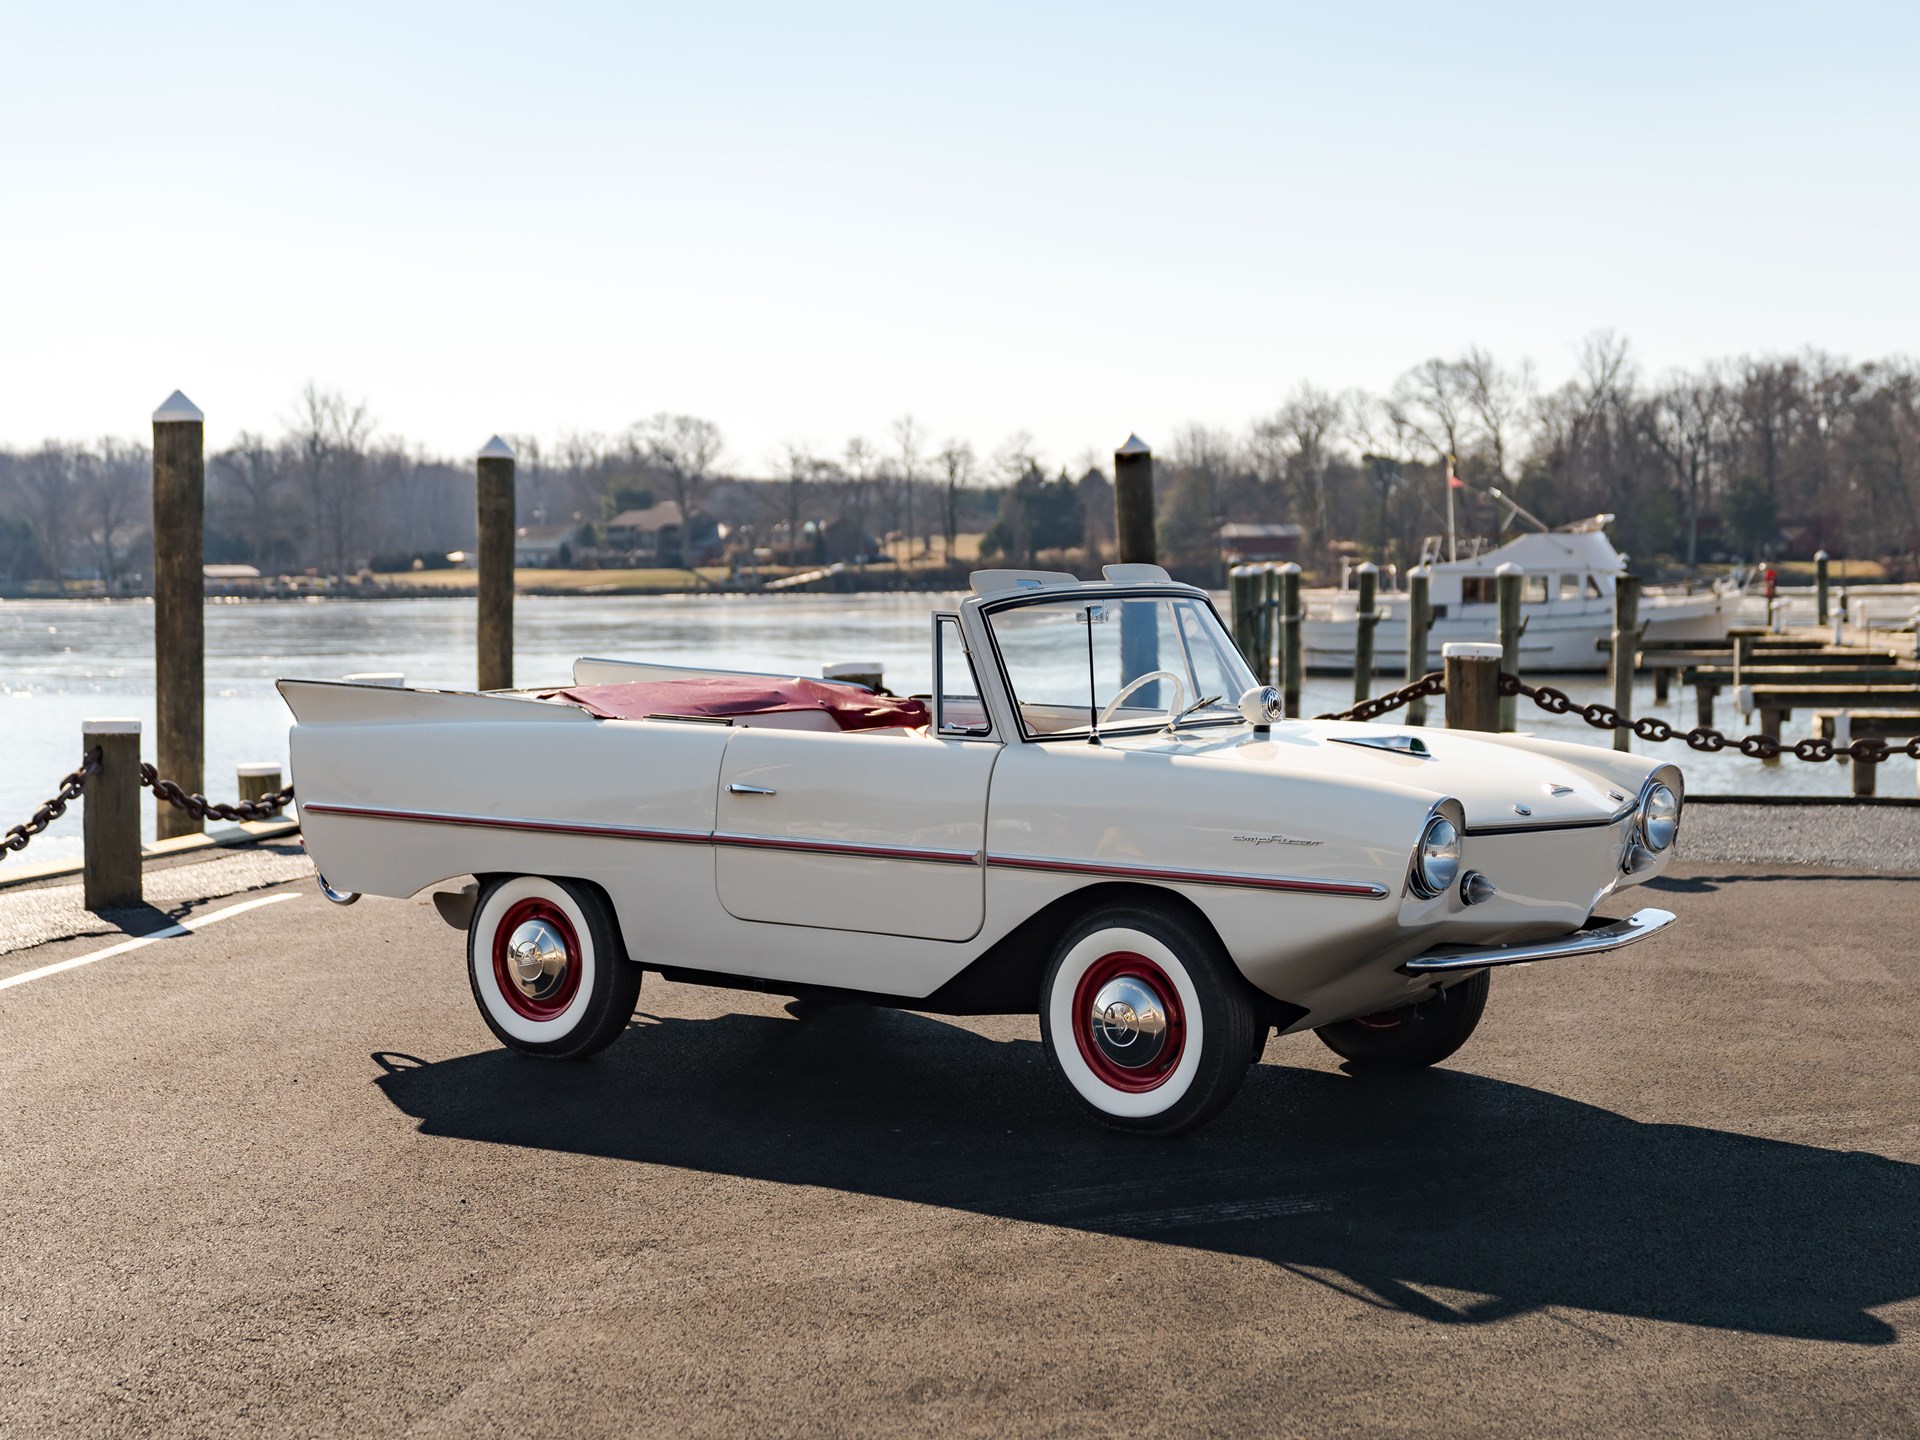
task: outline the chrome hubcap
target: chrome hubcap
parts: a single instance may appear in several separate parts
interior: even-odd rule
[[[1135,976],[1120,976],[1107,982],[1095,994],[1091,1003],[1090,1028],[1094,1040],[1105,1057],[1124,1069],[1141,1069],[1153,1064],[1165,1049],[1168,1037],[1168,1022],[1164,1000],[1147,984]]]
[[[553,994],[563,984],[569,961],[566,944],[551,924],[542,919],[532,919],[518,925],[508,939],[507,954],[513,983],[530,1000],[541,1000]]]

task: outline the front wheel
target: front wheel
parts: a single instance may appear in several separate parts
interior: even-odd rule
[[[641,969],[626,956],[610,908],[596,890],[578,883],[533,876],[512,876],[493,881],[479,896],[468,931],[468,966],[471,989],[488,1027],[506,1046],[523,1053],[558,1058],[582,1058],[606,1048],[621,1034],[637,1006]]]
[[[1056,1069],[1095,1117],[1113,1128],[1167,1136],[1201,1126],[1225,1108],[1244,1080],[1259,1023],[1253,993],[1213,936],[1177,913],[1136,906],[1111,906],[1088,915],[1059,941],[1044,984],[1040,1017],[1045,1048]]]
[[[1319,1027],[1315,1032],[1328,1047],[1360,1069],[1399,1070],[1431,1066],[1453,1055],[1473,1033],[1484,1011],[1490,987],[1490,971],[1482,970],[1420,1002]]]

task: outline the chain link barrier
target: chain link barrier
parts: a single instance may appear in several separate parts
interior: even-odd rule
[[[1644,741],[1659,742],[1680,739],[1697,751],[1712,753],[1731,748],[1748,758],[1773,759],[1785,755],[1816,763],[1845,758],[1862,764],[1879,764],[1899,754],[1920,759],[1920,735],[1893,747],[1879,737],[1865,737],[1841,748],[1828,739],[1811,737],[1789,745],[1761,732],[1734,738],[1704,724],[1682,732],[1655,716],[1629,721],[1604,702],[1580,705],[1564,692],[1549,686],[1530,686],[1515,676],[1503,673],[1498,684],[1501,696],[1526,697],[1551,714],[1577,714],[1592,727],[1609,730],[1626,729]]]
[[[1706,725],[1680,731],[1657,716],[1629,720],[1605,703],[1579,704],[1563,691],[1550,686],[1531,686],[1512,674],[1501,673],[1498,692],[1503,696],[1529,698],[1545,712],[1558,715],[1575,714],[1592,727],[1607,730],[1627,729],[1643,741],[1657,743],[1680,739],[1693,749],[1709,754],[1732,748],[1745,757],[1767,760],[1785,756],[1816,763],[1843,759],[1870,765],[1882,763],[1898,755],[1920,759],[1920,735],[1898,746],[1877,737],[1866,737],[1840,747],[1830,740],[1813,736],[1790,745],[1762,732],[1734,738]],[[1444,694],[1444,672],[1434,671],[1401,688],[1370,698],[1344,711],[1316,716],[1319,720],[1368,721],[1394,711],[1417,699]]]
[[[258,821],[275,818],[294,797],[294,787],[290,785],[252,800],[231,804],[213,802],[203,795],[186,791],[174,781],[159,777],[153,765],[142,761],[140,765],[140,784],[151,789],[157,800],[171,804],[201,820],[218,819],[229,821]]]
[[[1444,671],[1432,671],[1403,687],[1366,700],[1345,711],[1318,715],[1317,720],[1349,720],[1368,721],[1379,717],[1419,699],[1444,694]]]
[[[87,752],[80,767],[63,778],[55,795],[41,805],[27,821],[9,829],[0,841],[0,858],[24,849],[33,837],[39,834],[65,814],[68,804],[80,797],[88,779],[100,769],[102,750],[96,746]]]

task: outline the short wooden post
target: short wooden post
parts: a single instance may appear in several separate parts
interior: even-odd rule
[[[1431,571],[1422,565],[1410,571],[1408,577],[1408,605],[1405,679],[1409,684],[1427,673],[1429,654],[1429,635],[1431,623],[1430,584]],[[1408,724],[1417,726],[1425,724],[1427,707],[1425,699],[1416,699],[1407,706]]]
[[[1697,680],[1694,685],[1696,697],[1696,726],[1711,728],[1714,722],[1716,684],[1709,681]]]
[[[1639,641],[1638,620],[1640,577],[1623,574],[1616,578],[1610,662],[1612,682],[1612,705],[1623,720],[1632,721],[1632,700],[1636,653]],[[1631,732],[1626,729],[1615,729],[1612,738],[1613,749],[1624,752],[1630,749]]]
[[[1492,732],[1500,730],[1499,681],[1503,660],[1500,645],[1471,642],[1449,642],[1443,646],[1443,666],[1446,697],[1445,712],[1447,728]]]
[[[514,452],[495,435],[477,455],[478,687],[481,691],[509,689],[513,683],[514,546],[516,525]]]
[[[1281,652],[1281,684],[1285,713],[1290,719],[1299,717],[1304,670],[1301,603],[1301,568],[1296,562],[1286,562],[1279,569],[1280,602],[1279,613]]]
[[[243,803],[257,800],[282,788],[282,768],[277,762],[240,763],[236,771],[238,799]],[[277,806],[275,813],[280,813]]]
[[[156,717],[155,763],[159,773],[191,793],[204,792],[204,415],[177,390],[153,413],[152,490],[153,581]],[[162,839],[201,832],[203,822],[175,806],[159,805],[155,833]]]
[[[1249,565],[1236,565],[1228,572],[1229,607],[1234,641],[1257,678],[1260,671],[1258,605],[1260,578],[1256,567]]]
[[[1498,637],[1505,673],[1520,675],[1519,642],[1523,626],[1521,616],[1524,580],[1522,568],[1509,562],[1498,567],[1495,571],[1498,624]],[[1517,697],[1502,697],[1499,703],[1499,730],[1513,731],[1517,721]]]
[[[1669,666],[1659,666],[1654,669],[1654,697],[1657,704],[1663,705],[1669,702],[1673,669]]]
[[[1855,762],[1850,767],[1852,774],[1852,794],[1857,797],[1871,797],[1876,794],[1877,774],[1880,764]]]
[[[136,719],[94,719],[83,722],[82,753],[101,748],[100,770],[88,778],[83,795],[83,905],[89,911],[137,905],[143,901],[139,778],[141,722]]]
[[[1823,548],[1815,553],[1814,559],[1816,582],[1816,617],[1817,623],[1824,626],[1829,622],[1829,556]]]
[[[1354,698],[1357,703],[1368,699],[1372,693],[1375,647],[1375,631],[1378,623],[1377,602],[1378,567],[1369,560],[1356,568],[1356,584]]]
[[[1153,462],[1150,447],[1136,435],[1130,435],[1124,445],[1114,452],[1115,477],[1114,484],[1117,556],[1120,563],[1157,563],[1153,482]]]

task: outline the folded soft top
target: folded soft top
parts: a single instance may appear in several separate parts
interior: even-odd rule
[[[877,695],[858,686],[823,682],[806,678],[774,679],[751,676],[716,675],[676,679],[628,682],[576,687],[544,693],[544,698],[567,701],[602,719],[643,719],[653,716],[726,717],[809,711],[825,711],[842,731],[882,728],[917,728],[929,723],[928,707],[921,701]]]

